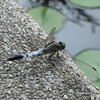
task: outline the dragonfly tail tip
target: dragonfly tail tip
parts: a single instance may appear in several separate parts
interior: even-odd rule
[[[12,58],[8,58],[7,61],[11,61],[21,59],[24,57],[21,55],[17,56],[16,56]]]

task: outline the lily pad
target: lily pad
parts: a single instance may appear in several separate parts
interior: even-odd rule
[[[84,71],[84,73],[97,85],[100,89],[100,50],[96,50],[90,49],[91,50],[86,50],[79,53],[74,57],[74,60],[75,62],[82,71]]]
[[[52,9],[48,7],[40,7],[36,8],[33,8],[29,10],[28,11],[28,12],[37,22],[48,34],[52,28],[56,27],[56,31],[60,30],[64,24],[64,17],[61,13],[56,10]]]
[[[100,7],[100,0],[70,0],[71,2],[77,5],[90,8],[95,8]]]

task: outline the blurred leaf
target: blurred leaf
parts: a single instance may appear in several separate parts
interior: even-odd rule
[[[70,0],[71,2],[77,5],[85,7],[92,8],[100,7],[100,0]]]
[[[80,69],[82,69],[83,72],[84,70],[84,73],[97,85],[100,89],[100,50],[94,50],[90,49],[92,50],[86,50],[77,54],[74,58],[75,63],[77,64]]]
[[[56,10],[52,9],[48,7],[40,7],[36,8],[33,8],[29,10],[28,11],[28,12],[39,24],[48,34],[52,28],[55,27],[56,27],[56,31],[60,30],[64,24],[64,16]]]

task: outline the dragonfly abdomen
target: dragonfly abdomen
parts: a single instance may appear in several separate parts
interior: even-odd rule
[[[39,50],[31,52],[32,53],[21,54],[23,55],[17,55],[14,57],[7,59],[7,61],[11,61],[20,59],[29,57],[34,56],[38,56],[44,54],[43,51],[43,49],[39,49]]]
[[[33,56],[38,56],[43,54],[43,49],[39,49],[36,51],[34,51],[30,53],[22,54],[23,58],[25,58]]]

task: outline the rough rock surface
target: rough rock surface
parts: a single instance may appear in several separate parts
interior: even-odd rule
[[[60,57],[61,55],[62,60],[59,60],[59,63],[56,63],[56,56],[53,57],[54,60],[55,58],[54,65],[52,65],[47,59],[48,55],[33,58],[33,57],[26,59],[16,61],[12,62],[6,62],[6,59],[17,54],[29,52],[36,50],[39,48],[43,47],[46,43],[50,42],[49,38],[47,42],[45,42],[45,37],[47,36],[45,33],[31,17],[24,11],[20,5],[15,2],[15,0],[0,0],[0,100],[100,100],[100,94],[99,96],[100,91],[93,85],[77,67],[73,62],[71,58],[63,51],[60,52]]]

